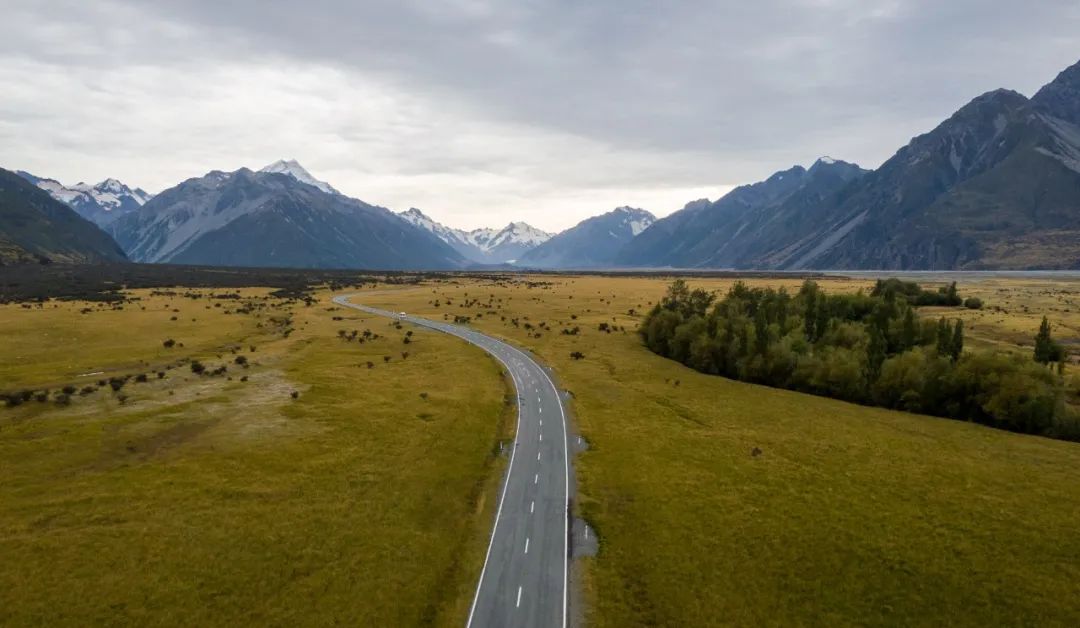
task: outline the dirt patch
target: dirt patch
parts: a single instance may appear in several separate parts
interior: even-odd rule
[[[213,418],[208,420],[193,422],[186,421],[172,425],[149,436],[139,439],[129,440],[125,443],[124,448],[127,454],[133,455],[145,460],[165,452],[195,439],[212,427],[220,422],[221,418]]]

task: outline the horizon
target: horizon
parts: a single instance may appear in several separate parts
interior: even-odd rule
[[[291,159],[344,194],[399,212],[415,207],[448,227],[469,230],[522,222],[553,233],[620,206],[643,208],[661,218],[700,198],[715,200],[735,187],[827,155],[873,170],[916,135],[927,132],[976,96],[1003,87],[1029,96],[1077,60],[1079,7],[1063,2],[975,11],[973,0],[943,6],[921,3],[828,1],[788,4],[780,20],[771,1],[761,8],[703,2],[671,9],[640,3],[528,9],[501,2],[460,2],[441,7],[404,3],[356,7],[323,4],[295,14],[271,5],[194,3],[150,6],[123,0],[95,6],[16,2],[0,30],[3,79],[9,87],[0,128],[0,165],[70,184],[111,179],[155,193],[213,170],[258,169],[279,159]]]

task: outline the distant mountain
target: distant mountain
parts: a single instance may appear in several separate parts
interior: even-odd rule
[[[610,266],[623,248],[656,221],[655,216],[645,210],[627,207],[620,207],[608,213],[592,217],[555,236],[524,254],[517,262],[519,266],[542,268],[594,268]]]
[[[512,223],[500,230],[485,228],[468,231],[448,227],[434,220],[415,207],[398,214],[403,219],[434,234],[468,259],[476,263],[497,264],[514,261],[528,251],[551,238],[552,234],[542,231],[522,222]]]
[[[468,233],[471,241],[493,262],[502,263],[516,261],[529,251],[552,238],[553,234],[543,231],[523,222],[513,222],[499,230],[487,229],[479,229]]]
[[[126,261],[125,257],[119,246],[98,227],[17,173],[0,169],[0,264],[32,262],[46,262],[93,263]]]
[[[929,133],[916,137],[876,170],[868,173],[850,164],[823,159],[808,170],[796,167],[753,185],[740,187],[711,205],[697,203],[657,223],[632,242],[616,260],[620,265],[718,268],[805,269],[1033,269],[1080,268],[1080,62],[1066,70],[1031,99],[1010,90],[997,90],[978,96]]]
[[[289,176],[298,181],[315,187],[326,193],[335,194],[340,193],[330,185],[315,178],[295,160],[279,160],[262,168],[259,172],[265,173],[282,174]]]
[[[978,97],[928,134],[916,138],[878,169],[847,190],[821,211],[817,229],[805,229],[802,241],[758,259],[758,264],[782,268],[883,268],[887,269],[1080,268],[1080,129],[1076,121],[1055,117],[1052,112],[1068,113],[1010,91],[998,90]],[[1041,93],[1054,94],[1065,85]]]
[[[615,260],[618,265],[636,266],[728,268],[738,266],[744,258],[758,253],[761,239],[775,239],[776,232],[787,232],[789,219],[800,220],[807,207],[814,206],[866,173],[856,165],[824,156],[808,169],[798,166],[774,174],[763,182],[738,187],[715,202],[695,201],[685,208],[658,221],[622,250]]]
[[[266,266],[323,268],[414,269],[455,269],[466,263],[462,256],[432,234],[407,223],[389,210],[343,196],[332,189],[304,181],[306,170],[290,164],[288,171],[254,172],[245,168],[230,173],[214,171],[161,192],[139,210],[111,224],[108,228],[131,258],[138,261],[231,266]]]
[[[101,226],[105,225],[128,213],[135,211],[153,196],[140,188],[131,188],[116,179],[110,178],[91,186],[81,182],[72,186],[66,186],[53,179],[36,176],[24,171],[17,171],[17,174],[49,193],[52,197],[66,204],[84,217]]]

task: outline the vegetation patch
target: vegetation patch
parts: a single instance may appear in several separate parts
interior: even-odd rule
[[[682,280],[676,280],[642,323],[641,335],[649,349],[705,373],[912,412],[966,420],[1025,433],[1080,440],[1080,419],[1064,405],[1063,350],[1051,337],[1049,322],[1044,318],[1035,342],[1034,359],[1004,352],[964,351],[963,321],[919,319],[914,309],[921,304],[958,307],[962,304],[954,283],[934,293],[913,283],[896,280],[879,281],[869,293],[826,295],[815,282],[807,280],[793,296],[784,289],[752,288],[739,281],[715,304],[713,292],[691,288]],[[1045,365],[1056,362],[1058,374]]]

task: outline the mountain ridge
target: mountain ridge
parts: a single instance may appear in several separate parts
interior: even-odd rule
[[[482,228],[467,231],[450,227],[436,221],[416,207],[397,214],[403,219],[434,234],[467,258],[477,263],[490,264],[510,263],[526,252],[551,238],[553,234],[545,232],[520,221],[512,222],[502,229]]]
[[[245,168],[229,173],[217,170],[185,181],[157,195],[139,210],[109,225],[110,231],[135,261],[234,266],[279,266],[317,268],[414,269],[457,269],[466,265],[463,257],[429,232],[412,226],[388,210],[319,187],[282,172],[258,172]]]
[[[90,263],[121,262],[127,259],[120,247],[96,225],[16,172],[0,169],[0,264],[61,262],[66,263]]]

